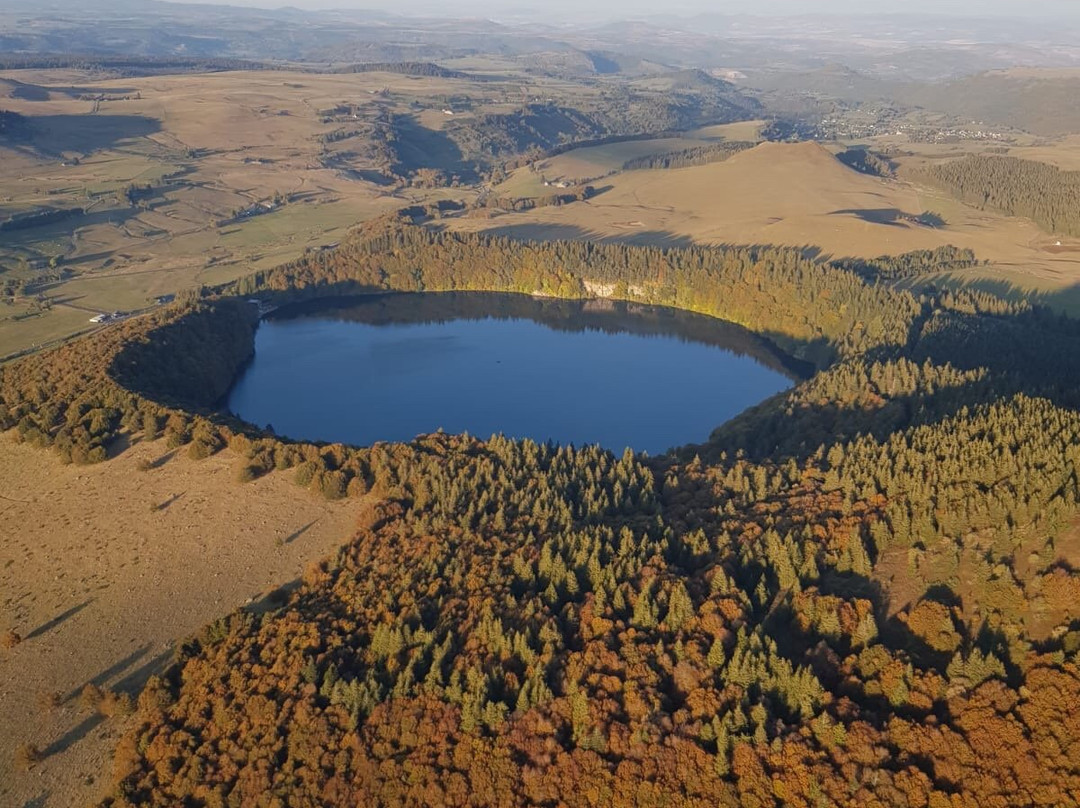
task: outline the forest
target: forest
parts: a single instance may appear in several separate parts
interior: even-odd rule
[[[498,166],[503,172],[520,163],[522,155],[555,154],[574,146],[593,145],[660,133],[685,131],[700,126],[748,119],[760,113],[760,104],[730,86],[715,81],[714,85],[697,92],[679,91],[667,93],[645,92],[622,86],[607,88],[596,100],[569,99],[527,103],[514,112],[481,114],[472,119],[451,121],[443,130],[465,159],[486,168]]]
[[[346,73],[384,72],[404,75],[452,79],[467,79],[478,80],[475,76],[455,70],[451,70],[430,62],[362,62],[335,68],[335,72]]]
[[[592,185],[584,185],[564,193],[556,193],[538,197],[501,197],[490,194],[477,202],[477,207],[490,208],[497,208],[505,210],[521,211],[550,206],[559,206],[589,199],[595,195],[596,191]]]
[[[851,148],[837,154],[837,158],[846,165],[862,173],[886,178],[895,176],[896,165],[889,157],[865,148]]]
[[[431,230],[386,219],[360,228],[335,250],[313,254],[0,369],[0,425],[72,462],[98,462],[123,431],[159,438],[197,458],[224,450],[236,456],[238,484],[277,468],[327,497],[356,497],[357,530],[337,554],[307,568],[300,588],[267,612],[239,609],[187,640],[165,675],[151,679],[115,755],[110,806],[372,805],[401,806],[1060,806],[1080,804],[1080,582],[1075,536],[1080,500],[1080,415],[1074,382],[1080,370],[1080,324],[1034,305],[919,283],[920,275],[975,258],[951,249],[878,262],[878,271],[808,258],[801,250],[767,247],[665,249],[579,242],[533,243]],[[257,314],[246,298],[282,303],[372,292],[491,290],[585,299],[599,284],[621,300],[678,307],[737,323],[817,367],[811,377],[680,450],[658,458],[505,439],[435,434],[409,443],[355,447],[293,443],[220,415],[213,407],[251,351]],[[910,289],[887,283],[893,265]]]
[[[964,202],[981,209],[993,209],[1008,215],[1028,217],[1046,232],[1074,236],[1080,235],[1080,171],[1064,171],[1048,163],[996,155],[970,155],[959,160],[932,166],[924,172],[927,179],[951,192]]]
[[[679,91],[663,93],[616,85],[595,96],[580,96],[568,93],[544,99],[527,99],[511,111],[485,112],[450,119],[436,132],[417,124],[413,114],[396,114],[380,106],[346,105],[320,112],[324,123],[337,121],[345,125],[318,137],[323,146],[346,142],[349,148],[343,151],[324,148],[323,164],[338,168],[349,165],[355,157],[375,165],[388,181],[408,182],[421,173],[439,172],[443,185],[451,185],[454,179],[469,181],[485,175],[498,183],[513,169],[573,148],[676,134],[700,126],[748,119],[761,112],[758,103],[729,86],[718,83],[702,92]],[[349,71],[385,70],[408,75],[461,78],[431,64],[406,62],[351,65]],[[670,166],[703,164],[728,157],[742,144],[714,144],[667,158]]]
[[[89,53],[24,53],[8,51],[0,55],[0,70],[65,69],[107,71],[119,76],[131,77],[175,73],[197,73],[268,69],[270,65],[255,61],[219,57],[133,56],[117,56]]]
[[[979,266],[979,262],[973,250],[946,245],[932,250],[923,250],[906,253],[896,256],[883,256],[873,259],[839,259],[836,264],[861,274],[868,279],[895,280],[912,279],[944,272],[954,272]]]
[[[623,170],[652,169],[671,169],[705,165],[726,160],[741,151],[754,147],[752,143],[736,141],[712,144],[652,155],[647,155],[626,161],[623,165]]]
[[[766,335],[792,355],[825,367],[839,355],[904,343],[923,305],[915,295],[866,281],[852,270],[807,259],[798,249],[773,247],[690,248],[674,250],[618,244],[570,241],[530,242],[459,233],[437,233],[428,229],[375,222],[359,229],[356,236],[337,248],[243,278],[228,290],[238,295],[264,294],[277,301],[377,290],[422,291],[505,291],[569,298],[588,297],[586,283],[612,286],[612,297],[673,307],[717,317]]]

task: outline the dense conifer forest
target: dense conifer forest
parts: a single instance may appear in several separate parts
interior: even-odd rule
[[[836,265],[858,272],[868,279],[896,280],[909,279],[946,272],[954,272],[978,266],[978,261],[973,251],[967,248],[961,249],[948,245],[932,250],[923,250],[906,253],[898,256],[881,256],[875,259],[840,259]]]
[[[449,79],[475,79],[477,78],[466,73],[441,67],[433,63],[413,61],[414,62],[367,62],[357,63],[336,68],[334,72],[348,73],[385,72],[413,76],[431,77]]]
[[[133,727],[117,748],[111,805],[660,806],[1059,806],[1080,804],[1080,578],[1078,560],[1080,324],[1036,307],[979,293],[890,286],[893,274],[911,279],[974,258],[949,249],[864,267],[810,260],[799,250],[763,247],[668,249],[575,242],[528,243],[379,222],[328,250],[0,369],[0,425],[75,462],[99,462],[122,431],[163,438],[197,457],[225,450],[235,455],[241,482],[277,467],[325,496],[357,498],[357,532],[334,557],[312,565],[284,604],[267,612],[238,611],[205,628],[142,693]],[[252,349],[256,313],[247,296],[278,303],[365,292],[485,290],[586,298],[598,290],[622,300],[680,307],[741,324],[817,367],[815,376],[702,437],[703,443],[656,458],[503,439],[440,435],[364,448],[292,443],[223,417],[212,408]]]
[[[609,287],[612,297],[680,308],[724,319],[770,337],[793,355],[825,366],[840,356],[907,342],[911,326],[923,308],[916,295],[867,282],[854,271],[808,259],[797,249],[756,247],[669,249],[583,242],[525,242],[479,235],[440,233],[417,227],[386,227],[379,222],[338,248],[241,279],[231,290],[239,295],[262,293],[280,301],[323,296],[329,293],[389,290],[414,291],[509,291],[553,297],[588,297],[588,287]]]
[[[756,144],[735,141],[712,144],[652,155],[647,155],[626,161],[623,165],[623,170],[652,169],[671,169],[705,165],[716,162],[721,162],[740,152],[752,147]]]
[[[894,177],[896,170],[896,164],[885,155],[880,154],[865,148],[851,148],[837,154],[837,159],[846,165],[862,173],[883,177]]]
[[[993,209],[1011,215],[1027,217],[1048,232],[1075,236],[1080,235],[1080,172],[1062,170],[1048,163],[994,155],[971,155],[962,159],[933,166],[925,171],[928,179],[954,193],[963,201],[981,209]]]

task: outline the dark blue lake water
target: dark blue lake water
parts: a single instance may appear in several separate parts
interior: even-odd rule
[[[515,295],[457,293],[449,294],[401,294],[310,303],[279,310],[262,322],[256,336],[256,355],[229,393],[226,408],[251,423],[272,425],[278,434],[292,438],[368,445],[377,441],[405,441],[439,429],[485,437],[495,433],[575,445],[595,443],[620,453],[626,446],[656,454],[678,445],[704,441],[715,427],[756,403],[791,386],[801,369],[767,342],[732,324],[675,310],[603,301],[553,301]]]

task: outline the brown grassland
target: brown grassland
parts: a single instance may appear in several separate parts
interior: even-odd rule
[[[271,474],[247,485],[236,482],[234,463],[227,453],[201,461],[191,460],[184,451],[169,451],[164,440],[136,444],[108,462],[92,466],[62,465],[54,454],[18,444],[7,434],[0,436],[0,584],[6,629],[17,629],[24,641],[0,655],[0,727],[33,727],[32,736],[48,757],[30,772],[14,772],[15,748],[27,739],[26,731],[0,731],[0,805],[20,805],[43,797],[52,806],[78,805],[99,797],[113,744],[123,728],[123,717],[105,719],[80,708],[80,693],[88,683],[134,696],[152,673],[159,673],[171,661],[176,642],[216,618],[298,579],[305,565],[332,552],[351,532],[357,503],[329,502],[294,485],[285,473]],[[44,705],[42,695],[60,693],[56,705]]]

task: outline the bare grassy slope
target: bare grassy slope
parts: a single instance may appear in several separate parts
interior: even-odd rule
[[[663,244],[696,243],[753,243],[816,247],[830,255],[870,257],[938,247],[947,244],[968,247],[1022,284],[1027,278],[1041,286],[1066,286],[1080,280],[1080,261],[1075,253],[1048,251],[1053,242],[1030,222],[972,209],[941,194],[909,183],[863,175],[841,164],[821,145],[809,142],[796,144],[764,143],[720,163],[683,169],[627,172],[604,180],[610,189],[586,203],[501,216],[491,221],[465,220],[459,226],[527,237],[594,237]],[[946,225],[939,227],[924,226],[908,220],[929,210],[944,215]]]
[[[590,202],[586,212],[578,206],[532,212],[532,220],[579,226],[599,234],[663,233],[703,242],[722,242],[820,245],[831,253],[868,255],[937,245],[945,240],[928,229],[896,221],[887,225],[879,222],[898,213],[920,214],[919,198],[912,190],[857,173],[839,163],[826,149],[815,143],[787,144],[765,143],[720,163],[684,169],[630,172],[606,180],[613,188]]]
[[[349,536],[357,503],[329,503],[294,485],[285,473],[275,473],[245,486],[235,482],[234,456],[227,453],[197,462],[168,451],[165,441],[136,445],[108,463],[88,467],[61,466],[53,454],[17,444],[0,434],[0,631],[14,628],[26,638],[18,647],[0,652],[0,803],[17,806],[45,796],[33,805],[67,806],[84,804],[99,792],[94,779],[104,770],[121,722],[80,712],[78,693],[87,682],[134,693],[147,677],[169,663],[175,643],[238,606],[298,577],[307,562],[326,556]],[[14,749],[24,741],[38,745],[49,757],[30,773],[13,770]],[[63,706],[48,711],[37,704],[39,692],[62,693]],[[141,472],[140,461],[160,462],[159,467]]]

